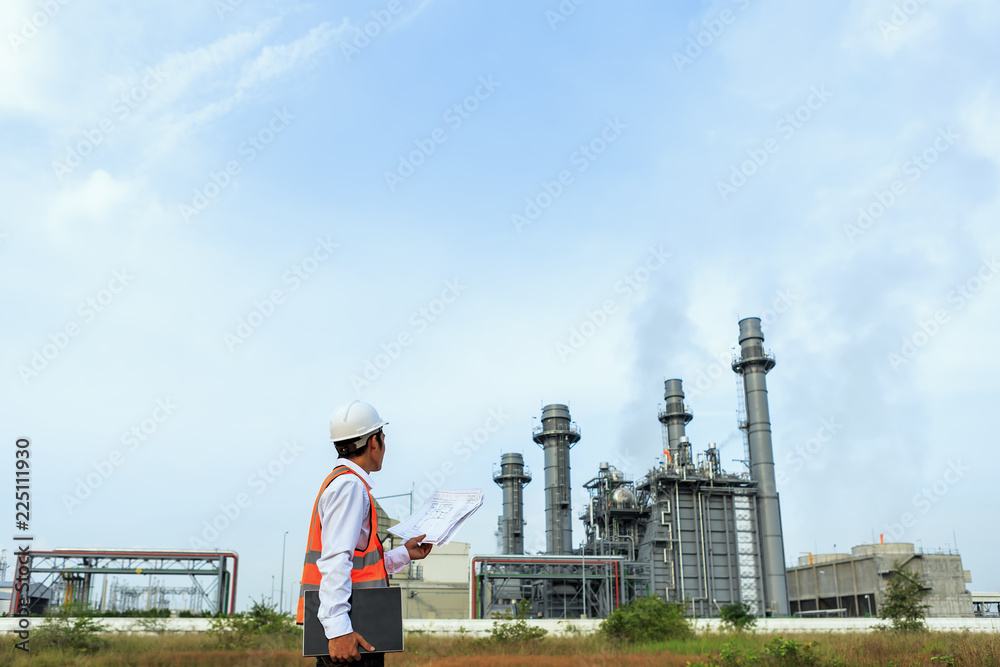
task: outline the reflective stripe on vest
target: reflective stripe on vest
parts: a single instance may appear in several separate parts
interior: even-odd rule
[[[388,576],[384,566],[382,545],[377,536],[378,524],[376,506],[368,485],[360,476],[347,466],[338,466],[325,479],[316,498],[311,517],[296,615],[296,623],[300,624],[304,623],[304,596],[307,591],[319,591],[321,576],[317,563],[322,554],[322,527],[318,514],[318,504],[323,493],[334,479],[343,474],[354,474],[362,481],[368,494],[370,505],[370,526],[368,543],[364,549],[353,551],[351,576],[352,588],[388,587]]]

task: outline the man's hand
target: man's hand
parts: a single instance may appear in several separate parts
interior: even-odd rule
[[[428,544],[424,545],[420,545],[419,542],[427,536],[424,534],[406,541],[404,544],[407,550],[411,560],[417,560],[425,558],[431,551],[432,545]]]
[[[374,647],[367,642],[358,632],[352,632],[329,640],[328,646],[331,659],[338,661],[359,661],[361,657],[357,647],[359,645],[369,651],[375,651]]]

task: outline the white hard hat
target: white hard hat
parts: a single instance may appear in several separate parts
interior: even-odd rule
[[[379,430],[388,423],[382,420],[373,406],[357,400],[337,406],[330,419],[330,434],[332,443],[364,437]]]

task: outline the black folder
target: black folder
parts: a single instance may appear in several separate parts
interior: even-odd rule
[[[363,588],[352,591],[349,615],[354,631],[359,633],[376,649],[374,653],[398,652],[403,651],[403,635],[401,589],[397,587],[380,587],[378,588]],[[318,618],[319,591],[306,591],[304,603],[303,656],[329,656],[328,638],[322,625]],[[368,653],[365,649],[359,646],[359,653]]]

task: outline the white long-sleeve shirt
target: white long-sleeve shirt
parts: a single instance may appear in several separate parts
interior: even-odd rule
[[[320,498],[317,509],[321,526],[322,553],[317,563],[321,576],[318,616],[329,640],[353,632],[348,613],[350,607],[348,600],[352,592],[351,575],[353,552],[365,548],[369,541],[371,511],[369,498],[364,485],[358,476],[372,487],[371,477],[351,460],[339,458],[336,466],[347,466],[359,475],[343,474],[335,478],[326,488]],[[383,554],[387,574],[394,574],[408,565],[411,559],[404,545]]]

